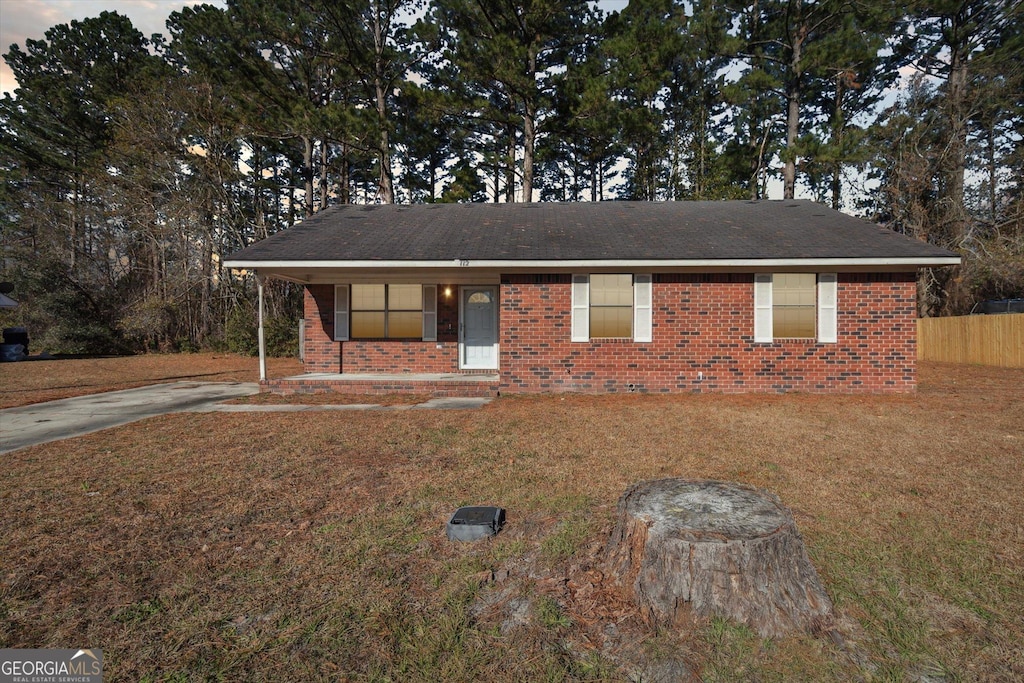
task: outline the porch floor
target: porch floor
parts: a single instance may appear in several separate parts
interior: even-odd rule
[[[279,394],[332,393],[377,395],[391,393],[422,393],[437,397],[477,397],[494,396],[498,395],[500,376],[496,373],[309,373],[287,377],[271,379],[261,382],[261,391]]]
[[[310,379],[317,380],[342,381],[403,381],[422,382],[445,381],[484,382],[499,382],[499,374],[495,373],[374,373],[307,373],[290,377],[283,379],[290,380]]]

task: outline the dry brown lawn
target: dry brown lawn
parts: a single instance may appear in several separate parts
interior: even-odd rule
[[[919,393],[907,396],[549,396],[500,398],[481,410],[171,415],[6,455],[0,479],[0,647],[102,647],[110,681],[263,680],[634,680],[693,671],[707,681],[760,680],[1012,681],[1024,678],[1024,370],[923,364]],[[838,614],[833,635],[764,640],[735,624],[716,619],[674,632],[648,633],[601,581],[600,548],[612,524],[615,501],[631,482],[675,476],[734,480],[769,489],[790,506]],[[444,539],[444,522],[456,506],[493,503],[508,509],[508,527],[493,541],[459,546]]]
[[[94,393],[132,388],[148,384],[181,381],[235,381],[256,382],[259,376],[258,358],[222,353],[197,353],[193,354],[150,354],[124,357],[60,358],[0,364],[0,409]],[[268,358],[268,377],[279,377],[303,373],[301,362],[293,358]]]

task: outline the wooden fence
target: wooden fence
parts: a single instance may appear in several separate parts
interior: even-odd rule
[[[918,359],[955,363],[977,364],[1007,367],[1024,367],[1024,314],[1002,314],[998,315],[980,315],[918,319]]]

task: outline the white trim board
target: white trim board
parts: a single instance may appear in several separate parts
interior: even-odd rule
[[[296,261],[280,260],[252,261],[226,260],[223,266],[234,269],[256,269],[319,270],[323,269],[358,270],[370,270],[449,269],[457,272],[467,269],[484,269],[505,272],[531,272],[535,271],[560,272],[584,269],[591,273],[611,268],[626,268],[637,270],[672,268],[691,269],[767,269],[792,268],[841,270],[845,267],[861,268],[866,267],[929,267],[961,264],[961,257],[878,257],[874,258],[790,258],[768,259],[675,259],[653,260],[612,259],[602,260],[469,260],[457,259],[438,261],[399,261],[377,260],[343,261]]]

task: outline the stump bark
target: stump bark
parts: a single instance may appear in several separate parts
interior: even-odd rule
[[[676,479],[642,482],[625,491],[618,504],[618,521],[605,552],[606,571],[613,582],[632,594],[644,617],[653,625],[679,627],[693,617],[722,616],[746,624],[763,637],[781,636],[799,631],[816,632],[828,626],[834,608],[810,561],[791,514],[773,494],[751,487],[728,482]]]

